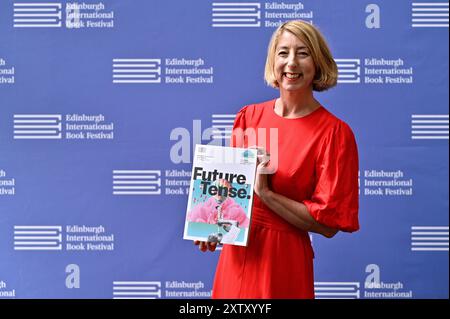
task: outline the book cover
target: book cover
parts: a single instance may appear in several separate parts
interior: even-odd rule
[[[257,151],[253,149],[248,149],[209,145],[196,145],[194,155],[192,173],[189,192],[184,233],[184,239],[216,242],[222,244],[229,244],[246,246],[250,225],[253,197],[253,191],[257,160]]]

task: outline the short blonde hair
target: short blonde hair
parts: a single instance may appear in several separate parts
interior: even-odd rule
[[[299,20],[295,20],[286,22],[279,27],[277,29],[273,34],[268,47],[268,51],[265,68],[265,80],[267,84],[275,88],[279,87],[278,83],[275,76],[274,69],[276,50],[280,37],[283,32],[289,32],[298,37],[308,48],[316,68],[316,73],[313,82],[313,90],[318,91],[324,91],[336,85],[338,73],[337,66],[332,56],[329,48],[323,36],[318,29],[309,23]]]

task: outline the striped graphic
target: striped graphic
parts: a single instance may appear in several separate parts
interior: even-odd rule
[[[113,195],[157,195],[161,194],[161,170],[113,170]]]
[[[161,298],[161,282],[157,281],[113,281],[113,299],[154,299]]]
[[[423,2],[421,3],[412,3],[412,28],[449,28],[449,2]]]
[[[449,114],[412,114],[411,117],[411,139],[449,139]]]
[[[229,140],[231,136],[233,126],[236,115],[234,114],[212,114],[212,123],[213,133],[212,138],[218,140],[230,141]]]
[[[58,114],[14,114],[14,139],[61,139],[62,135],[61,133],[62,127],[62,116]]]
[[[113,60],[113,83],[161,83],[161,59],[121,59],[117,58]]]
[[[360,286],[360,282],[314,282],[315,299],[360,299],[360,292],[359,290]]]
[[[449,251],[449,226],[411,226],[411,251]]]
[[[360,83],[360,75],[361,71],[360,64],[360,59],[335,59],[338,69],[338,83]]]
[[[61,19],[62,19],[62,3],[14,3],[14,27],[61,27],[62,25]]]
[[[261,10],[260,12],[261,4],[259,3],[234,3],[212,2],[212,27],[260,27],[261,23]]]
[[[61,241],[62,243],[62,226],[14,226],[14,250],[61,250],[62,248]]]

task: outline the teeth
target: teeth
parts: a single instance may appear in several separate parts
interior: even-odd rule
[[[294,74],[286,73],[286,77],[292,79],[297,78],[301,75],[299,74]]]

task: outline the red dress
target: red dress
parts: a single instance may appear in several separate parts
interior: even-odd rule
[[[306,205],[311,215],[321,224],[344,231],[351,232],[359,230],[358,215],[358,154],[354,136],[349,126],[322,107],[304,117],[292,119],[282,118],[274,112],[275,99],[259,104],[246,106],[237,115],[233,129],[262,128],[278,128],[278,169],[275,174],[269,176],[269,185],[273,191]],[[298,229],[270,210],[255,194],[254,198],[251,223],[247,247],[224,245],[217,266],[213,288],[212,298],[314,298],[313,253],[308,233]],[[257,144],[266,148],[271,154],[271,162],[274,156],[274,146],[268,142],[268,132],[266,142],[258,139]],[[247,147],[254,143],[245,138],[238,138],[230,144],[239,147]]]

